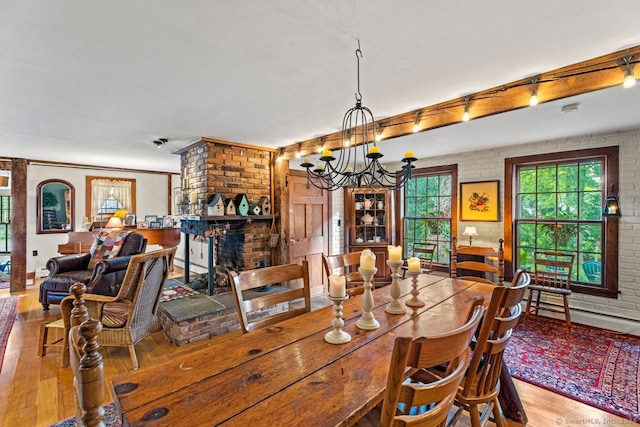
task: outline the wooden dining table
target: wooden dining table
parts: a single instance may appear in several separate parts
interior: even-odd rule
[[[391,303],[390,286],[375,289],[373,313],[381,327],[371,330],[361,330],[355,325],[363,312],[361,295],[343,302],[344,330],[352,336],[351,342],[343,344],[330,344],[324,340],[324,335],[332,330],[333,306],[328,306],[259,330],[217,342],[164,363],[124,374],[111,382],[115,403],[125,426],[309,426],[343,426],[352,425],[383,399],[394,340],[399,336],[429,336],[448,332],[464,324],[474,296],[483,296],[487,305],[494,286],[468,280],[453,279],[431,275],[419,275],[418,282],[419,298],[426,302],[424,307],[408,308],[406,314],[389,314],[383,309]],[[411,279],[400,280],[402,303],[410,298]]]

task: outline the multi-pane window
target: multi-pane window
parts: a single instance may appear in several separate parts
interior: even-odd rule
[[[10,222],[11,208],[11,196],[0,196],[0,253],[7,252],[11,252],[11,226]]]
[[[617,149],[594,149],[513,159],[507,159],[507,170],[513,167],[512,190],[506,192],[513,195],[512,207],[513,269],[524,268],[532,273],[534,262],[534,252],[539,251],[555,251],[576,255],[572,271],[572,286],[573,290],[604,296],[614,296],[617,291],[617,219],[607,219],[600,214],[610,183],[616,179],[617,172],[610,169],[617,164]],[[608,271],[607,264],[611,267]]]
[[[450,259],[450,254],[452,207],[452,172],[446,172],[415,176],[404,186],[403,252],[408,257],[412,256],[413,242],[424,242],[436,244],[437,249],[434,255],[434,263],[449,265]]]

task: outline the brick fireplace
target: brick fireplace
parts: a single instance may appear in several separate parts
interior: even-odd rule
[[[189,206],[191,213],[199,216],[204,223],[190,228],[189,233],[205,237],[210,244],[215,244],[215,256],[217,260],[213,280],[216,286],[228,287],[228,272],[231,268],[239,271],[256,268],[263,262],[273,263],[271,250],[268,245],[271,226],[271,218],[251,217],[219,217],[207,216],[207,205],[215,194],[221,194],[224,199],[233,199],[237,194],[245,193],[252,206],[257,205],[263,195],[273,201],[271,164],[274,152],[270,149],[241,145],[234,145],[228,142],[206,138],[202,139],[181,150],[182,185],[184,194],[197,194],[197,204]],[[208,238],[215,231],[215,235],[224,230],[224,236]]]

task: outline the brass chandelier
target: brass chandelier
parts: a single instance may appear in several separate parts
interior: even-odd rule
[[[309,158],[305,158],[300,166],[306,167],[308,182],[318,188],[331,191],[347,187],[383,187],[391,189],[401,189],[411,177],[412,168],[416,167],[412,163],[417,160],[411,151],[404,154],[402,169],[393,172],[388,170],[379,161],[383,156],[375,140],[376,125],[371,110],[362,105],[362,96],[360,92],[360,84],[359,65],[362,54],[359,40],[358,47],[355,52],[357,60],[357,89],[355,106],[347,111],[343,117],[342,130],[342,136],[343,146],[336,150],[337,154],[328,149],[323,149],[317,165],[312,164]]]

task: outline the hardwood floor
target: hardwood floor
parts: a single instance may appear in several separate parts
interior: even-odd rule
[[[38,284],[28,287],[26,292],[12,294],[19,297],[17,317],[10,335],[0,377],[0,426],[12,427],[45,426],[75,414],[75,406],[72,385],[73,378],[69,370],[60,368],[60,348],[49,349],[43,358],[38,357],[38,343],[41,324],[58,319],[60,315],[60,307],[54,304],[49,312],[44,312],[38,301]],[[529,426],[538,427],[570,425],[623,424],[639,425],[556,394],[516,380],[516,384],[529,419]],[[159,331],[147,337],[135,347],[141,368],[166,361],[179,355],[207,346],[212,340],[203,341],[180,347],[170,344]],[[127,348],[101,348],[104,357],[105,375],[107,381],[120,374],[127,372],[131,368]],[[232,332],[213,339],[222,341],[239,332]],[[50,342],[62,334],[55,330],[50,333]],[[11,295],[7,290],[0,290],[0,299]],[[460,425],[469,425],[464,419]]]

